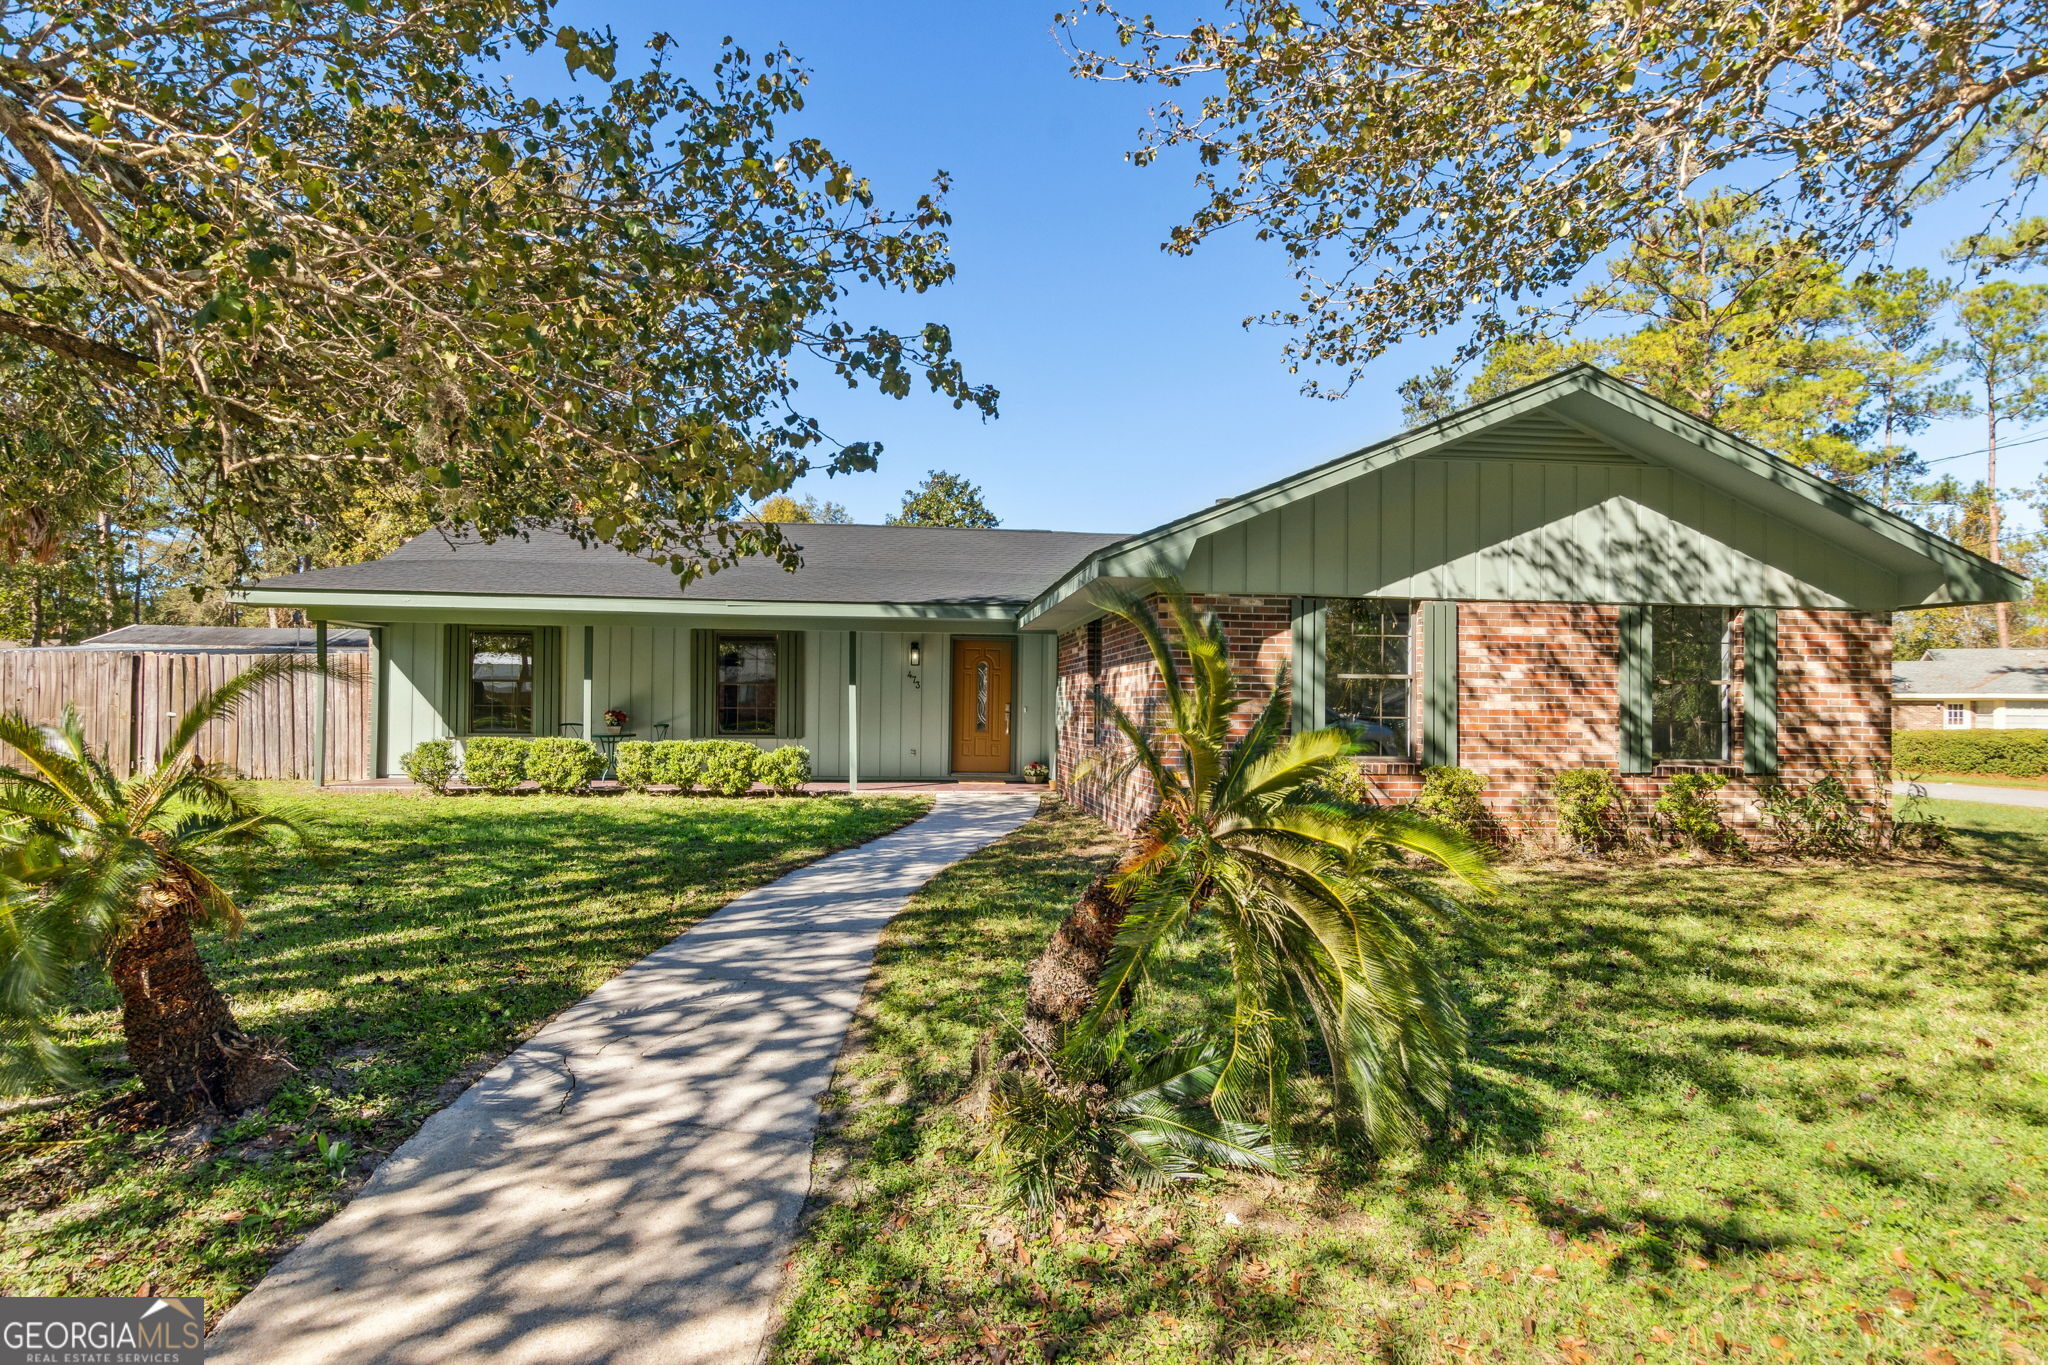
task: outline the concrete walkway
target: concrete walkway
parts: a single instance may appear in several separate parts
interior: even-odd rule
[[[884,925],[937,872],[1020,826],[1040,804],[1037,792],[940,796],[932,814],[896,833],[821,860],[737,899],[571,1007],[425,1125],[378,1170],[358,1197],[291,1254],[222,1320],[207,1348],[212,1365],[273,1365],[650,1362],[666,1365],[753,1361],[759,1350],[808,1186],[815,1118]]]
[[[1895,782],[1892,789],[1896,795],[1909,795],[1916,786],[1930,798],[2036,808],[2048,808],[2048,789],[1987,786],[1965,783],[1925,782],[1915,783]]]

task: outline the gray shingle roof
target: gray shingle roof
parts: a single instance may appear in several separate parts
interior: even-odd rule
[[[1023,604],[1088,554],[1123,537],[1098,533],[887,526],[803,524],[783,528],[802,553],[803,566],[793,573],[766,559],[749,560],[699,579],[683,590],[670,570],[606,546],[584,546],[560,531],[537,529],[488,544],[466,536],[449,541],[437,533],[422,534],[376,561],[261,580],[252,586],[263,589],[584,597],[673,598],[831,603]]]
[[[256,651],[269,652],[312,651],[316,645],[313,627],[285,628],[253,628],[138,624],[125,626],[81,641],[81,647],[180,651],[241,652]],[[368,647],[367,631],[357,628],[332,628],[328,637],[329,649],[360,649]]]
[[[1898,697],[1966,697],[1974,695],[2048,695],[2048,649],[1983,649],[1933,649],[1921,660],[1895,662],[1893,669],[1893,694]]]

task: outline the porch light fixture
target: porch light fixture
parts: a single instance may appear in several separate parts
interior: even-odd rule
[[[921,642],[914,640],[909,644],[908,653],[908,662],[911,667],[921,667],[922,659]]]

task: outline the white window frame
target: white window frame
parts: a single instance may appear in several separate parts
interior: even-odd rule
[[[1943,707],[1943,729],[1966,729],[1973,728],[1974,720],[1974,709],[1968,703],[1958,702],[1944,702]]]

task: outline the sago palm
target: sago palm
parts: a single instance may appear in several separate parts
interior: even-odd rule
[[[0,755],[11,749],[14,762],[0,764],[0,1087],[17,1092],[39,1083],[76,1081],[77,1067],[51,1040],[46,1021],[69,993],[81,968],[104,969],[120,996],[127,1051],[151,1108],[166,1121],[207,1109],[235,1110],[269,1097],[289,1066],[241,1031],[199,954],[195,929],[236,932],[244,921],[218,874],[220,861],[237,850],[301,835],[287,815],[260,807],[231,781],[232,774],[197,753],[202,729],[210,721],[231,716],[248,695],[285,674],[313,670],[305,662],[275,659],[252,668],[206,696],[180,717],[153,769],[124,780],[88,744],[74,709],[56,726],[37,725],[19,713],[0,714]]]
[[[1463,894],[1489,892],[1494,884],[1484,851],[1460,834],[1401,811],[1351,805],[1325,793],[1357,747],[1339,728],[1288,733],[1289,695],[1284,685],[1257,707],[1235,675],[1223,630],[1171,583],[1157,588],[1174,640],[1147,602],[1109,597],[1100,604],[1140,632],[1161,683],[1157,716],[1134,716],[1103,693],[1093,699],[1130,750],[1123,760],[1083,779],[1114,783],[1142,777],[1155,801],[1119,865],[1092,884],[1031,970],[1024,1031],[1028,1053],[1071,1056],[1125,1009],[1162,947],[1206,919],[1227,948],[1227,1021],[1215,1038],[1208,1103],[1225,1120],[1257,1112],[1281,1136],[1293,1080],[1319,1042],[1341,1117],[1355,1123],[1376,1150],[1412,1139],[1446,1114],[1467,1031],[1437,960],[1433,929],[1463,912]]]

